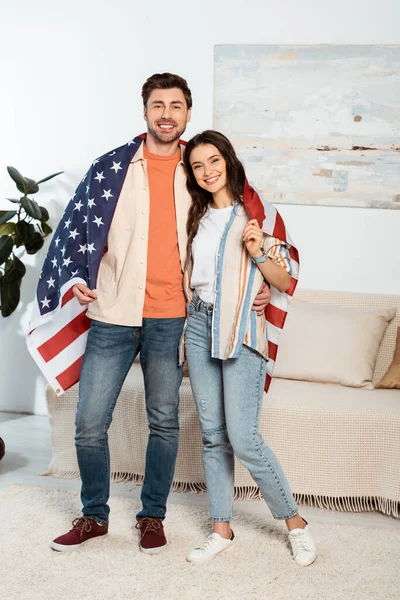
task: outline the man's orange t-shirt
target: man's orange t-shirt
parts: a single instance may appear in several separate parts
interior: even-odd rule
[[[171,318],[184,317],[186,313],[186,303],[183,288],[183,283],[177,232],[174,192],[174,176],[176,168],[181,158],[181,151],[179,147],[175,155],[166,157],[152,154],[144,148],[144,157],[147,161],[147,171],[150,195],[150,208],[146,282],[143,318]]]

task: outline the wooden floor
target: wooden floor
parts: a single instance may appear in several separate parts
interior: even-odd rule
[[[79,495],[80,485],[80,480],[66,480],[42,476],[47,469],[51,458],[51,447],[50,426],[48,417],[0,412],[0,434],[6,445],[6,455],[0,462],[0,487],[15,484],[23,484],[73,490]],[[396,519],[376,513],[346,513],[308,507],[301,507],[301,513],[310,523],[314,522],[351,525],[366,527],[400,529],[400,519]],[[236,513],[243,512],[256,515],[264,514],[266,519],[272,519],[268,509],[262,500],[236,501],[235,507]],[[170,503],[208,506],[207,494],[183,493],[171,493],[169,499]],[[111,494],[121,496],[128,496],[139,500],[141,488],[130,482],[126,483],[111,484]]]

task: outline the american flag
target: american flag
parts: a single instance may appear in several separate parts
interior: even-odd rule
[[[95,289],[99,265],[106,247],[107,236],[129,164],[146,136],[141,134],[122,146],[96,159],[80,183],[63,216],[53,236],[41,273],[33,306],[27,339],[28,349],[55,393],[61,395],[79,380],[90,322],[86,316],[87,308],[80,305],[71,289],[77,283],[83,283],[91,289]],[[244,202],[251,219],[256,218],[265,232],[291,245],[290,252],[293,273],[291,286],[287,293],[282,294],[272,287],[271,301],[266,310],[267,328],[269,344],[269,359],[265,389],[268,390],[277,352],[280,334],[284,326],[290,299],[296,289],[299,265],[298,253],[287,232],[282,219],[272,204],[262,202],[256,191],[245,181]]]
[[[264,390],[268,391],[270,384],[277,354],[280,336],[284,326],[291,299],[295,291],[298,282],[299,270],[299,256],[298,251],[294,245],[287,231],[283,220],[276,208],[270,203],[262,201],[257,193],[249,184],[246,179],[244,191],[244,204],[251,219],[257,219],[260,226],[266,234],[273,236],[290,245],[289,253],[291,261],[292,273],[292,277],[290,287],[286,293],[281,293],[275,288],[271,286],[271,297],[270,302],[266,308],[265,312],[267,324],[268,354],[267,375]]]
[[[106,246],[107,236],[129,164],[145,137],[145,133],[133,139],[126,144],[96,159],[80,183],[61,220],[53,236],[41,273],[33,306],[27,339],[27,346],[35,361],[57,395],[61,395],[79,380],[80,373],[90,322],[86,315],[87,307],[81,306],[73,294],[72,287],[77,283],[83,283],[91,289],[95,289],[99,266]]]

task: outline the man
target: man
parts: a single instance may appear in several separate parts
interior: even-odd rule
[[[179,390],[182,379],[182,368],[178,363],[179,346],[185,320],[186,308],[182,279],[182,271],[186,256],[186,220],[190,202],[182,160],[183,146],[179,141],[191,117],[192,97],[186,81],[177,75],[166,73],[152,75],[143,85],[142,92],[147,134],[95,161],[86,181],[85,199],[74,204],[79,207],[85,205],[88,216],[85,222],[95,223],[82,239],[87,242],[79,246],[88,259],[88,274],[75,270],[73,275],[80,280],[72,286],[72,290],[80,305],[88,308],[87,315],[91,321],[80,377],[79,400],[76,418],[76,448],[82,483],[83,516],[75,520],[70,531],[54,540],[50,545],[54,550],[63,551],[80,547],[82,543],[107,533],[109,512],[110,463],[107,433],[115,404],[128,371],[139,351],[145,386],[146,407],[150,430],[146,458],[146,471],[141,495],[142,509],[137,516],[141,551],[153,554],[162,551],[167,543],[163,528],[167,500],[174,474],[179,432],[178,414]],[[73,244],[79,232],[74,226],[75,210],[71,205],[72,216],[58,226],[72,228]],[[104,219],[96,214],[96,206],[111,201],[115,204]],[[258,296],[257,309],[263,311],[268,301],[269,292]],[[102,189],[102,180],[111,175],[115,180],[112,189]],[[89,250],[98,250],[101,245],[104,249],[96,264]],[[102,233],[101,241],[95,241],[99,229]],[[64,252],[68,258],[69,250],[64,246]]]

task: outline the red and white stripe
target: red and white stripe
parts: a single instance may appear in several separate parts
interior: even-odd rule
[[[292,273],[292,277],[289,289],[286,293],[282,293],[271,287],[271,300],[265,311],[267,326],[268,352],[267,376],[265,386],[265,391],[268,391],[274,369],[278,348],[280,338],[286,319],[291,299],[295,291],[298,282],[299,264],[299,259],[297,249],[292,245],[289,251],[291,261]],[[282,241],[285,241],[285,237],[281,237]]]
[[[289,252],[292,272],[292,277],[290,287],[286,293],[282,293],[271,287],[271,300],[265,311],[267,326],[268,352],[267,376],[264,390],[268,391],[272,376],[277,355],[280,336],[284,326],[291,299],[295,291],[298,282],[299,270],[299,254],[290,237],[287,231],[283,220],[273,204],[267,202],[263,202],[255,189],[250,186],[246,179],[244,193],[244,203],[251,217],[257,219],[264,232],[286,243],[290,244]]]
[[[57,308],[44,316],[40,315],[36,299],[34,306],[31,321],[30,332],[27,337],[27,346],[38,366],[57,395],[61,395],[79,380],[87,339],[88,331],[90,327],[90,320],[86,315],[87,307],[81,306],[73,294],[72,287],[77,283],[87,283],[80,278],[74,278],[61,288],[61,301]]]

